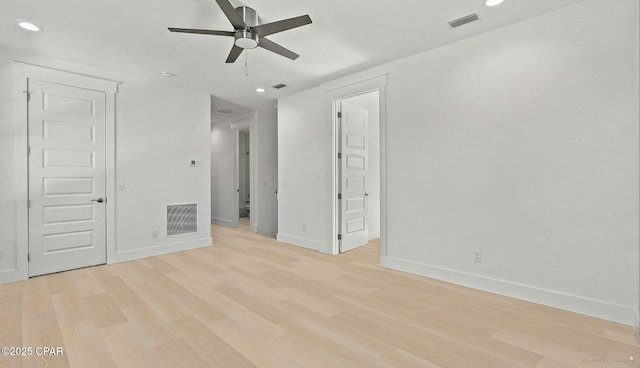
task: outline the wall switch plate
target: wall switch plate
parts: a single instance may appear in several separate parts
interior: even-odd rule
[[[159,236],[159,230],[155,229],[153,230],[152,231],[152,238],[158,238]]]
[[[307,226],[304,222],[301,227],[303,231],[306,231],[307,230]]]
[[[125,187],[125,186],[124,182],[117,182],[117,190],[120,191],[124,191]]]
[[[4,259],[4,249],[2,248],[0,248],[0,260]]]
[[[283,188],[288,187],[288,181],[284,180],[282,182],[282,186]]]
[[[476,249],[475,251],[474,249],[474,262],[481,263],[482,261],[482,253],[481,251]]]

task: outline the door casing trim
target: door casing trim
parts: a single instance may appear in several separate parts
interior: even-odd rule
[[[386,98],[387,73],[355,81],[347,82],[341,85],[325,85],[325,97],[330,106],[332,119],[332,148],[331,152],[332,172],[332,192],[331,211],[332,215],[331,254],[339,254],[339,248],[338,234],[339,228],[338,217],[339,205],[337,197],[339,191],[338,182],[338,172],[337,155],[339,147],[338,134],[338,121],[337,114],[339,101],[346,98],[377,90],[379,94],[379,124],[380,180],[380,259],[386,258],[387,249],[386,245],[387,241],[387,220],[386,216],[387,210],[386,200],[387,196],[386,181]]]

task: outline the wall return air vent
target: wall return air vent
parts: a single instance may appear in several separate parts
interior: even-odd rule
[[[195,202],[194,204],[167,205],[167,236],[172,236],[198,233],[198,206]]]
[[[449,25],[453,28],[454,28],[467,24],[471,22],[476,21],[479,19],[478,15],[474,13],[462,17],[451,21],[450,20]]]

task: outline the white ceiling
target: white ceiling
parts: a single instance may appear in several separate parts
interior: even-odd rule
[[[0,45],[36,52],[49,57],[138,77],[161,79],[159,71],[168,71],[176,75],[171,82],[203,90],[234,105],[255,109],[274,109],[277,98],[311,87],[343,75],[444,45],[578,2],[583,0],[506,0],[502,5],[491,8],[484,6],[484,0],[401,0],[387,1],[353,0],[332,1],[328,0],[230,0],[234,6],[246,5],[256,9],[262,24],[309,13],[313,24],[270,36],[272,40],[301,55],[295,62],[260,48],[248,51],[248,77],[243,53],[235,64],[224,64],[234,39],[226,37],[171,33],[167,27],[233,30],[214,0],[55,0],[0,0]],[[477,12],[481,20],[452,30],[446,22],[473,12]],[[44,28],[44,32],[36,33],[27,32],[16,27],[17,19],[29,20]],[[279,91],[269,87],[281,82],[290,86]],[[258,86],[268,89],[264,94],[255,93]]]

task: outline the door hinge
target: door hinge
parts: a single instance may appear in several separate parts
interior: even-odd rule
[[[27,149],[27,154],[30,155],[31,153],[31,148],[29,145]]]
[[[338,199],[342,199],[342,194],[340,193],[338,193]]]
[[[25,93],[27,97],[27,101],[29,102],[31,98],[31,93],[33,92],[26,90],[24,90],[23,93]]]
[[[338,112],[337,115],[338,118],[342,118],[342,112]]]
[[[30,199],[28,199],[27,202],[28,208],[30,208],[31,204]]]
[[[338,160],[339,159],[342,159],[342,153],[339,152],[337,155]]]
[[[27,256],[27,261],[30,262],[30,253],[28,253]]]
[[[338,234],[337,238],[338,240],[342,240],[342,235],[340,234]]]

